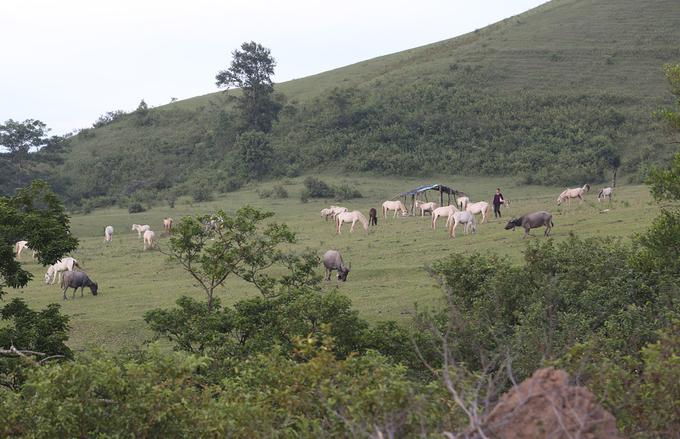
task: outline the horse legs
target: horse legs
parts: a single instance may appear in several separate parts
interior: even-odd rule
[[[353,233],[353,231],[355,224],[357,220],[355,220],[357,219],[353,220],[350,228],[350,233]]]

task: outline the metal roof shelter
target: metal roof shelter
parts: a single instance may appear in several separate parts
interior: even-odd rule
[[[454,204],[457,204],[457,199],[455,198],[459,195],[463,195],[464,193],[447,186],[438,183],[433,185],[421,186],[399,194],[396,198],[404,197],[404,204],[406,204],[407,197],[411,195],[411,212],[414,213],[415,201],[419,195],[423,195],[427,202],[427,192],[431,190],[439,192],[440,200],[440,206],[444,206],[444,199],[443,195],[446,193],[448,197],[448,204],[451,205],[451,196],[453,195]]]

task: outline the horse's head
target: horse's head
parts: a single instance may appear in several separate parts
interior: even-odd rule
[[[514,218],[509,220],[505,227],[505,230],[514,230],[515,228],[516,227],[521,226],[520,220]]]
[[[140,227],[136,224],[133,224],[131,228],[131,231],[134,231],[138,229],[136,228]]]
[[[44,276],[44,280],[46,284],[49,284],[52,279],[54,271],[54,267],[50,266]]]

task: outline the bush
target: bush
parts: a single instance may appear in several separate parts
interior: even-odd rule
[[[305,189],[302,190],[300,194],[300,201],[303,203],[307,203],[309,199],[310,195],[309,190],[305,188]]]
[[[335,192],[333,188],[325,182],[319,179],[310,176],[304,179],[304,185],[307,190],[307,198],[331,198],[335,196]]]
[[[146,210],[140,203],[136,202],[133,203],[128,206],[128,212],[131,214],[145,212]]]
[[[341,201],[346,200],[358,198],[363,198],[363,196],[359,190],[352,186],[345,184],[337,186],[334,187],[335,198],[337,201]]]
[[[275,185],[272,190],[274,198],[288,198],[288,193],[286,189],[281,185]]]

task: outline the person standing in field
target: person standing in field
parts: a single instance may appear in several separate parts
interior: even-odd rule
[[[494,217],[496,218],[500,218],[501,216],[500,208],[501,206],[504,202],[504,198],[501,192],[500,193],[500,188],[497,188],[493,199]]]

